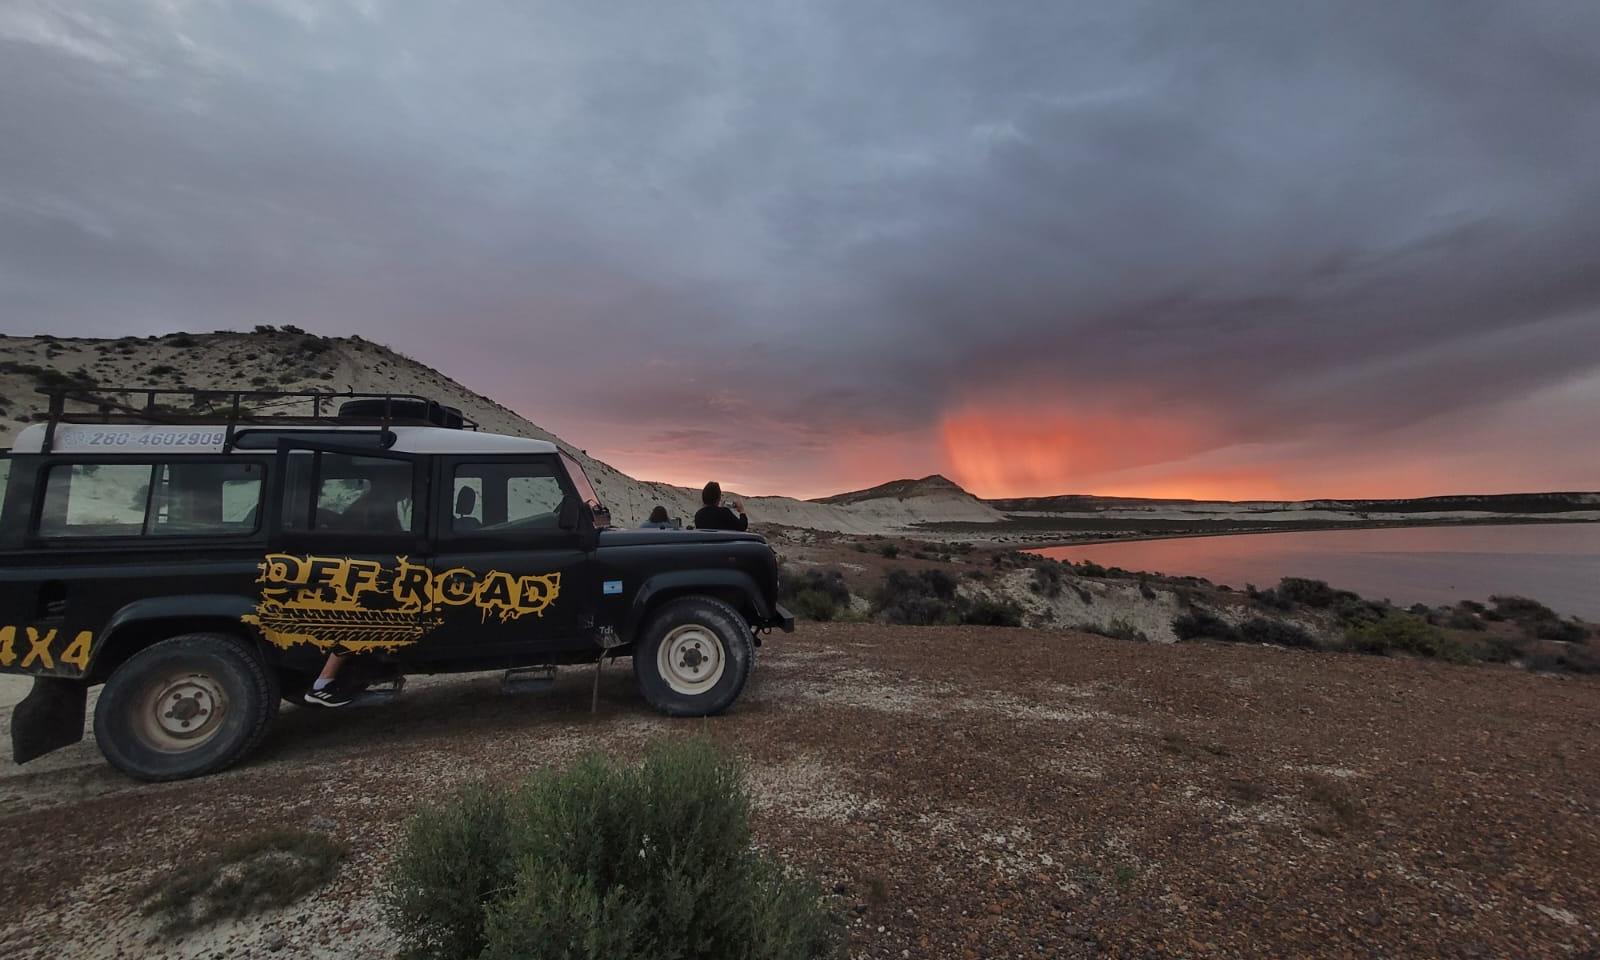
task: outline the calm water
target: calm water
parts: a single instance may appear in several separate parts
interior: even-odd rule
[[[1518,594],[1536,599],[1562,613],[1600,621],[1600,523],[1445,527],[1254,534],[1045,548],[1034,551],[1056,559],[1087,560],[1131,570],[1198,576],[1241,590],[1247,582],[1266,588],[1285,576],[1310,577],[1373,599],[1387,597],[1400,604],[1450,604],[1462,599],[1485,600],[1492,594]]]

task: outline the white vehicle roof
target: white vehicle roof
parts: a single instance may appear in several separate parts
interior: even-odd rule
[[[91,424],[59,423],[56,428],[50,452],[66,454],[120,454],[160,452],[164,455],[205,454],[223,453],[227,426],[220,424],[163,425],[147,424]],[[391,450],[404,453],[429,454],[545,454],[559,452],[556,445],[548,441],[443,427],[397,425],[389,428],[396,438]],[[343,431],[371,433],[372,425],[304,424],[274,425],[270,423],[254,422],[236,426],[236,437],[253,431],[280,434],[307,432],[323,436]],[[16,453],[41,453],[47,425],[33,423],[18,434],[11,450]],[[245,450],[235,447],[235,452],[263,452],[260,448]]]

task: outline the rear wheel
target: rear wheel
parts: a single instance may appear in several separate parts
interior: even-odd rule
[[[112,766],[137,779],[155,781],[182,779],[221,771],[239,760],[259,742],[278,709],[278,683],[255,650],[241,639],[224,634],[194,633],[166,639],[136,654],[111,674],[96,704],[94,730],[98,745]]]
[[[643,629],[632,656],[635,675],[643,697],[656,709],[671,716],[704,716],[719,713],[732,704],[742,690],[754,660],[754,643],[750,628],[738,611],[723,601],[707,596],[692,596],[671,601],[655,614]]]

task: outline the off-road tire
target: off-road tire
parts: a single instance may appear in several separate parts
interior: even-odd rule
[[[714,715],[726,710],[736,699],[744,687],[755,659],[754,639],[749,625],[738,611],[724,601],[708,596],[695,595],[671,600],[653,614],[640,633],[633,652],[633,667],[637,684],[645,700],[658,711],[673,717],[694,717]],[[699,636],[702,649],[721,658],[721,673],[704,691],[686,692],[676,689],[660,667],[664,646],[675,634],[679,638]],[[718,644],[717,650],[708,649],[711,642]]]
[[[166,781],[202,776],[228,768],[254,749],[265,734],[278,708],[278,679],[251,644],[235,636],[216,633],[192,633],[169,638],[140,651],[113,671],[96,702],[94,736],[107,761],[127,775],[144,781]],[[204,705],[221,698],[220,720],[195,718],[196,723],[209,724],[210,733],[194,747],[183,749],[176,733],[163,745],[160,728],[176,721],[153,718],[152,708],[161,690],[174,690],[171,703],[188,697]]]

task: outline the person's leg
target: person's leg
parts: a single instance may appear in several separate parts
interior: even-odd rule
[[[306,703],[314,705],[336,707],[347,705],[355,698],[351,695],[336,692],[332,685],[345,658],[337,654],[330,654],[311,690],[307,691],[303,698]]]
[[[312,689],[320,690],[329,686],[336,677],[344,661],[344,656],[337,654],[330,654]]]

